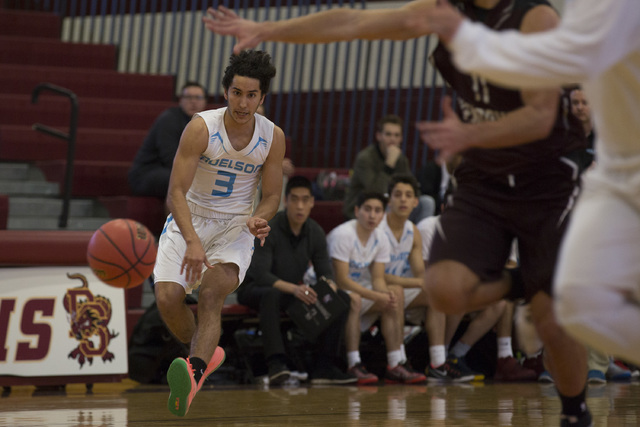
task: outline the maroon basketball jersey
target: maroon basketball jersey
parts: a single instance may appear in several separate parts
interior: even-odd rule
[[[472,149],[464,152],[464,162],[489,174],[506,174],[539,170],[540,165],[552,158],[557,158],[578,148],[584,146],[585,142],[580,122],[570,113],[570,105],[560,100],[556,121],[550,135],[545,139],[513,147],[487,150],[483,149]],[[450,53],[441,42],[434,52],[433,57],[436,66],[447,83],[456,93],[456,107],[462,122],[474,123],[497,120],[507,113],[523,106],[520,91],[497,86],[476,75],[465,74],[457,70],[451,60]],[[463,0],[456,4],[461,11],[473,21],[478,21],[497,31],[520,28],[524,16],[531,9],[539,5],[549,5],[548,0],[502,0],[491,10],[481,9],[474,6],[472,0]]]

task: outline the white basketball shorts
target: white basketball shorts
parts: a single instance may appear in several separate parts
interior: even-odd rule
[[[201,241],[209,261],[212,265],[226,263],[234,263],[239,267],[238,284],[242,283],[250,263],[254,249],[254,237],[246,226],[247,216],[236,216],[230,219],[206,218],[192,214],[192,220],[195,230]],[[186,243],[172,215],[168,219],[159,241],[159,245],[154,272],[154,282],[175,282],[182,285],[188,295],[200,286],[200,281],[193,283],[187,283],[185,274],[180,271],[186,249]],[[203,265],[203,275],[207,268]]]

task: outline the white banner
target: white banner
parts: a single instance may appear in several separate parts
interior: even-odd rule
[[[128,374],[127,350],[126,309],[123,290],[109,286],[99,281],[88,267],[59,267],[0,268],[0,376],[8,375],[30,377],[84,375]]]

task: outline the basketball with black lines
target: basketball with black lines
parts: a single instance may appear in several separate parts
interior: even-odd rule
[[[96,276],[104,283],[119,288],[130,288],[140,285],[152,274],[157,254],[157,244],[153,235],[143,224],[130,219],[115,219],[104,224],[94,233],[88,245],[87,254],[88,263]]]

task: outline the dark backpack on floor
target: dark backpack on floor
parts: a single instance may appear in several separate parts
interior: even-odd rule
[[[178,357],[186,357],[190,354],[188,346],[176,339],[170,332],[162,320],[156,302],[149,306],[139,320],[134,329],[129,343],[128,356],[130,378],[141,383],[150,384],[167,384],[166,373],[172,361]],[[198,303],[192,297],[187,296],[186,304]]]

